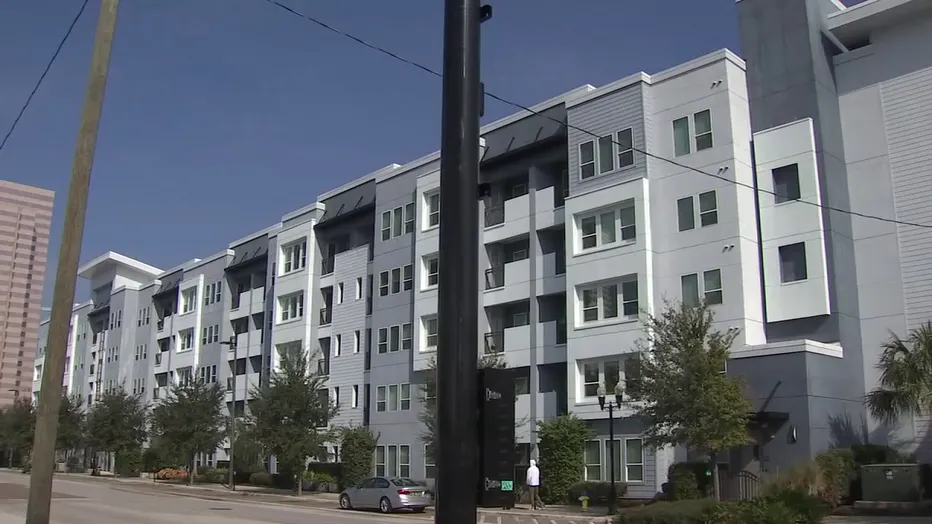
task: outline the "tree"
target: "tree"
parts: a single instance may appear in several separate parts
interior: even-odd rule
[[[636,416],[646,424],[644,443],[653,448],[669,445],[681,445],[709,456],[713,473],[713,481],[716,497],[719,492],[716,454],[732,447],[746,444],[749,439],[747,427],[752,407],[744,392],[743,381],[730,377],[724,372],[736,331],[721,332],[713,328],[714,314],[705,304],[695,307],[666,303],[659,316],[649,315],[645,322],[647,337],[640,344],[640,373],[630,391]]]
[[[923,413],[932,412],[932,323],[926,323],[910,331],[905,341],[891,332],[890,337],[882,346],[883,350],[877,365],[881,373],[879,386],[868,393],[865,400],[871,414],[885,423],[894,424],[903,417]]]
[[[367,427],[359,426],[352,426],[342,430],[341,450],[342,474],[343,487],[356,486],[373,473],[374,453],[378,439]]]
[[[580,480],[580,474],[585,467],[584,456],[586,442],[591,439],[591,431],[586,422],[572,414],[560,416],[552,420],[538,422],[538,447],[542,484],[542,497],[548,504],[557,504],[566,503],[572,486]]]
[[[226,437],[227,423],[225,400],[225,393],[217,383],[208,383],[202,380],[190,380],[171,387],[165,397],[152,409],[152,434],[157,437],[160,444],[178,451],[184,458],[192,473],[188,477],[189,483],[193,484],[196,473],[194,468],[195,456],[200,453],[212,453],[217,449]]]
[[[3,412],[2,423],[2,433],[4,442],[10,454],[10,467],[12,467],[12,454],[17,453],[26,458],[31,453],[35,429],[36,417],[35,410],[31,399],[24,397],[16,397],[13,404]]]
[[[247,419],[249,430],[259,445],[267,455],[274,455],[281,470],[290,475],[294,475],[297,482],[297,494],[301,495],[303,474],[307,458],[325,456],[325,443],[333,440],[335,436],[333,431],[325,429],[337,411],[337,407],[329,402],[329,391],[326,387],[326,377],[319,374],[309,365],[308,352],[301,348],[290,348],[281,352],[280,368],[272,373],[268,382],[253,390],[254,399],[249,402],[250,413]]]
[[[86,416],[86,428],[88,441],[91,447],[98,451],[104,451],[114,453],[119,456],[140,450],[147,437],[147,406],[139,396],[129,394],[121,386],[111,391],[104,391],[97,399]]]
[[[437,420],[436,389],[436,359],[432,358],[428,364],[427,374],[425,382],[421,389],[425,405],[417,417],[423,426],[420,438],[425,445],[427,458],[436,464]],[[478,363],[478,369],[505,369],[508,365],[502,353],[482,355]],[[527,423],[526,419],[516,421],[516,429]]]
[[[85,416],[81,395],[63,396],[59,411],[59,417],[57,438],[56,445],[57,450],[70,452],[81,447],[85,440]]]

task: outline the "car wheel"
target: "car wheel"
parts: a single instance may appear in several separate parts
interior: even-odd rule
[[[415,513],[422,513],[425,511],[425,507],[416,507],[411,510]]]
[[[344,510],[348,510],[352,509],[352,506],[349,498],[347,494],[342,494],[339,500],[340,508]]]
[[[392,512],[392,507],[390,502],[388,498],[384,497],[380,500],[379,507],[380,511],[385,514]]]

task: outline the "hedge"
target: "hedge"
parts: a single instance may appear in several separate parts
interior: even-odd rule
[[[717,502],[711,499],[701,499],[664,502],[624,510],[618,519],[618,524],[811,524],[817,524],[827,515],[827,508],[818,498],[797,492],[787,491],[751,501],[731,502]]]
[[[584,420],[572,414],[561,416],[548,421],[538,422],[538,448],[540,457],[541,483],[541,497],[547,504],[560,504],[568,502],[572,488],[580,479],[584,466],[584,452],[586,443],[591,437],[591,432]]]
[[[340,487],[355,486],[371,475],[374,468],[374,453],[378,439],[368,428],[360,426],[347,428],[343,431],[341,445],[342,477],[336,477],[340,482]]]

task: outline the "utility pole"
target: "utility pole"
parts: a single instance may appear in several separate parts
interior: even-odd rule
[[[45,368],[38,401],[26,524],[49,524],[53,473],[58,425],[58,415],[62,398],[62,386],[68,337],[84,228],[90,180],[117,16],[119,0],[101,0],[101,4],[89,77],[86,89],[77,144],[75,149],[68,197],[65,210],[48,336],[48,348],[45,358]]]
[[[438,469],[435,522],[439,524],[474,524],[476,519],[478,478],[478,398],[477,394],[479,254],[479,131],[480,109],[479,48],[480,0],[446,0],[444,20],[443,87],[442,94],[440,264],[438,307],[439,340],[437,356]]]

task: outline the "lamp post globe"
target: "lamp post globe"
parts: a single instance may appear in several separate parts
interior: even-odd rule
[[[620,407],[623,403],[625,392],[625,386],[623,382],[619,381],[615,386],[614,391],[615,401],[616,407]]]

